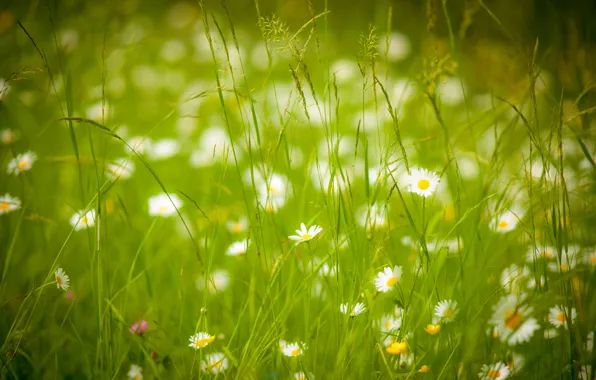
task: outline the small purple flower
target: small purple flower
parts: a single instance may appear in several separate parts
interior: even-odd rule
[[[135,334],[142,335],[145,333],[149,326],[148,322],[145,320],[139,320],[131,326],[129,330],[131,334]]]

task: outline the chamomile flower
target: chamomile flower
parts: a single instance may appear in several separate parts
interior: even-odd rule
[[[592,268],[596,267],[596,250],[592,249],[592,251],[588,253],[583,257],[584,263],[592,267]],[[0,201],[0,210],[1,208],[1,199]]]
[[[0,215],[11,212],[17,210],[21,207],[21,202],[19,198],[10,196],[9,194],[5,194],[4,196],[0,196]]]
[[[214,341],[215,337],[205,332],[200,332],[190,336],[190,339],[189,337],[190,342],[189,346],[198,349],[205,347]]]
[[[248,227],[248,219],[245,217],[240,217],[240,218],[234,221],[227,221],[226,226],[230,232],[235,233],[241,233],[245,232]]]
[[[300,372],[296,372],[293,374],[294,380],[314,380],[314,375],[310,373]]]
[[[148,155],[150,159],[155,161],[167,159],[172,157],[176,155],[180,150],[180,143],[175,139],[161,139],[150,144],[147,151]]]
[[[220,292],[226,290],[229,284],[230,278],[229,273],[225,270],[215,270],[211,275],[209,279],[205,280],[204,276],[200,276],[196,281],[196,285],[198,290],[202,291],[205,287],[205,281],[207,281],[207,288],[210,293]]]
[[[285,356],[292,357],[303,355],[305,347],[304,343],[299,342],[295,342],[293,343],[289,343],[284,346],[282,350],[282,352]]]
[[[296,230],[297,235],[293,235],[289,236],[289,240],[290,239],[297,242],[296,245],[300,244],[301,242],[305,242],[310,240],[314,238],[318,234],[322,231],[322,228],[316,225],[314,225],[307,229],[304,223],[301,223],[300,230]]]
[[[129,380],[143,380],[142,369],[143,368],[135,364],[132,364],[127,374]]]
[[[449,300],[444,300],[439,302],[435,307],[435,315],[441,322],[445,323],[449,323],[453,321],[457,315],[459,311],[457,307],[457,303],[455,300],[451,300],[447,299]]]
[[[66,274],[62,268],[58,268],[55,273],[55,279],[57,287],[57,288],[61,288],[63,290],[68,290],[70,283],[70,279],[68,275],[66,275]]]
[[[23,172],[28,171],[31,169],[34,163],[37,159],[37,155],[34,153],[30,151],[17,155],[16,157],[9,161],[8,166],[8,173],[10,174],[17,175]]]
[[[402,324],[402,317],[397,317],[393,315],[384,315],[378,323],[379,329],[382,333],[394,333],[399,330]]]
[[[562,327],[567,328],[567,322],[568,318],[573,321],[576,317],[576,310],[573,308],[570,309],[570,313],[566,311],[563,307],[559,306],[555,306],[550,309],[548,319],[551,324],[556,327]]]
[[[74,227],[75,231],[79,231],[79,230],[92,227],[95,225],[96,213],[94,209],[87,211],[81,210],[77,212],[72,216],[70,220],[70,224]]]
[[[513,231],[516,227],[520,217],[511,211],[507,211],[493,218],[490,224],[490,228],[494,231],[503,233]]]
[[[169,199],[167,193],[162,193],[149,198],[149,214],[152,216],[156,216],[167,217],[172,216],[176,214],[176,209],[180,209],[183,204],[179,197],[174,194],[169,194]]]
[[[148,151],[149,151],[151,146],[152,142],[148,137],[142,136],[135,136],[128,139],[127,144],[126,151],[130,153],[135,152],[139,154],[143,154]]]
[[[115,161],[107,165],[106,169],[109,174],[115,178],[122,180],[130,178],[135,169],[134,162],[126,158],[122,158]]]
[[[401,278],[402,274],[402,266],[394,266],[393,268],[389,267],[384,267],[383,271],[378,273],[377,277],[373,280],[376,288],[379,292],[387,292],[393,289],[398,282]]]
[[[484,364],[481,368],[481,372],[478,375],[481,380],[502,380],[506,379],[509,375],[510,371],[506,364],[502,362],[500,362],[489,365]]]
[[[511,345],[515,345],[529,341],[535,331],[539,329],[539,325],[535,319],[531,317],[532,312],[532,308],[523,303],[523,298],[517,295],[507,295],[501,299],[495,307],[491,322],[499,332],[500,340]]]
[[[211,354],[206,355],[205,359],[202,361],[201,368],[204,372],[211,372],[212,374],[216,374],[223,373],[228,367],[228,360],[223,353],[216,352]]]
[[[362,303],[359,302],[354,305],[354,307],[350,309],[348,304],[343,302],[340,306],[340,310],[343,314],[348,315],[351,317],[354,317],[360,314],[366,310],[366,306]]]
[[[519,267],[514,264],[503,270],[501,277],[501,283],[506,290],[510,293],[517,293],[523,290],[523,284],[530,274],[528,269],[525,267]]]
[[[528,251],[526,258],[528,262],[532,262],[542,260],[553,260],[556,256],[556,250],[554,247],[546,246],[537,247],[531,246]]]
[[[248,248],[249,243],[248,239],[244,239],[244,240],[232,243],[228,248],[226,252],[226,255],[232,256],[236,256],[240,255],[245,254]]]
[[[411,170],[411,173],[408,178],[409,191],[417,194],[424,197],[427,197],[433,194],[436,190],[438,186],[440,180],[438,176],[435,172],[430,171],[426,169],[419,169],[415,168]]]

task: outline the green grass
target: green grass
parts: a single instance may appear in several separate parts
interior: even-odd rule
[[[491,4],[467,2],[464,8],[446,2],[428,2],[426,25],[407,32],[410,47],[391,45],[404,41],[395,31],[400,5],[361,6],[360,24],[352,26],[349,10],[326,2],[306,3],[295,15],[270,3],[239,4],[202,2],[171,4],[164,2],[142,11],[130,3],[62,5],[46,2],[28,8],[15,3],[0,16],[1,46],[15,53],[0,64],[0,76],[6,78],[0,97],[0,130],[10,129],[15,137],[0,146],[0,193],[20,198],[20,208],[0,214],[0,296],[1,378],[126,378],[132,365],[140,366],[143,378],[293,379],[298,371],[310,379],[469,379],[483,372],[521,379],[591,379],[596,368],[592,349],[596,318],[596,243],[594,235],[594,85],[587,78],[572,91],[549,62],[558,47],[535,39],[527,47]],[[507,41],[510,54],[491,64],[515,66],[518,75],[504,82],[466,49],[479,20],[487,20]],[[427,168],[441,179],[428,198],[410,191],[407,175]],[[38,156],[31,169],[14,176],[6,170],[17,155],[30,150]],[[400,266],[399,280],[385,293],[374,288],[379,271]],[[298,244],[289,238],[302,223],[323,227],[312,240]],[[204,370],[202,362],[215,352],[225,355],[227,368],[218,375]],[[435,306],[444,299],[458,302],[453,322],[435,315]],[[129,178],[110,175],[110,165],[123,157],[135,165]],[[149,198],[164,192],[168,216],[151,216]],[[94,210],[95,220],[88,229],[68,223],[75,212]],[[203,349],[189,348],[189,337],[203,331],[214,337]],[[303,342],[299,357],[285,357],[279,341]],[[177,145],[171,156],[159,158],[155,142],[168,138]],[[340,313],[340,304],[364,304],[365,312],[352,317]],[[71,279],[68,291],[56,287],[55,271],[61,267]],[[225,254],[231,244],[248,238],[246,253],[235,256]],[[557,328],[548,316],[557,305],[566,317]],[[129,328],[140,319],[149,322],[144,334],[130,333]],[[467,71],[476,58],[476,69],[487,76],[475,80]],[[143,151],[132,138],[136,135],[153,142]],[[380,320],[399,320],[398,328],[385,329]],[[435,335],[427,333],[429,323],[440,325]],[[346,39],[357,25],[360,37]],[[13,205],[0,198],[0,211]],[[502,42],[487,39],[497,52]],[[498,309],[511,297],[510,309]],[[577,66],[584,79],[592,74]],[[244,217],[246,224],[231,225]]]

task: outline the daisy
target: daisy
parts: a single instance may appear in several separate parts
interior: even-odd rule
[[[529,341],[535,331],[539,329],[539,325],[535,319],[531,317],[532,312],[532,308],[522,304],[522,298],[516,295],[507,295],[501,299],[495,307],[491,322],[498,331],[501,341],[506,342],[510,345],[514,345]]]
[[[289,236],[289,240],[290,239],[297,242],[296,245],[300,244],[301,242],[305,242],[310,240],[314,238],[318,234],[322,231],[322,228],[316,225],[311,226],[308,231],[304,223],[301,223],[300,230],[296,230],[297,235],[293,235]]]
[[[72,216],[70,220],[70,224],[74,227],[75,231],[78,231],[85,228],[89,228],[94,226],[96,217],[96,213],[94,209],[87,211],[81,210],[77,212]]]
[[[343,314],[348,315],[351,317],[354,317],[360,314],[366,310],[366,308],[364,304],[359,302],[354,305],[354,306],[350,311],[349,307],[347,303],[342,303],[340,306],[340,310]]]
[[[324,276],[335,277],[338,271],[337,265],[329,265],[328,263],[324,263],[318,271],[319,275]]]
[[[129,380],[142,380],[143,378],[142,371],[142,367],[139,366],[135,364],[132,364],[127,374]]]
[[[507,366],[512,373],[519,371],[523,366],[525,362],[524,358],[522,355],[515,353],[510,353],[512,354],[508,355]]]
[[[540,260],[553,260],[556,256],[556,248],[548,246],[541,247],[537,247],[531,246],[527,254],[527,261],[532,262]]]
[[[516,293],[520,292],[523,288],[523,284],[530,274],[528,269],[524,267],[519,267],[514,264],[503,270],[501,277],[501,283],[504,288],[510,293]]]
[[[440,180],[438,176],[435,172],[430,171],[426,169],[421,169],[413,168],[408,178],[409,191],[417,194],[424,197],[428,197],[429,196],[436,191]]]
[[[134,164],[132,161],[125,158],[121,158],[107,165],[106,170],[110,175],[116,178],[121,179],[126,179],[130,178],[135,168]]]
[[[229,284],[230,277],[228,272],[225,270],[217,270],[212,273],[210,277],[207,281],[207,287],[210,293],[214,293],[219,292],[226,290]],[[196,281],[196,285],[199,291],[203,291],[205,286],[205,280],[204,276],[200,276]]]
[[[248,239],[244,239],[244,240],[237,242],[232,243],[229,247],[226,252],[226,255],[232,256],[236,256],[240,255],[245,254],[248,248],[249,243]]]
[[[189,337],[190,342],[189,346],[198,349],[202,348],[206,346],[214,341],[214,337],[209,334],[205,332],[200,332],[190,336],[190,339]]]
[[[70,282],[69,276],[67,275],[66,274],[62,268],[58,268],[55,273],[55,279],[57,287],[57,288],[61,288],[61,289],[66,291],[69,288]]]
[[[593,250],[593,251],[584,256],[584,263],[594,268],[595,266],[596,268],[596,250]],[[0,200],[0,210],[1,208],[1,198]]]
[[[169,199],[166,193],[162,193],[149,198],[149,214],[152,216],[156,216],[167,217],[172,216],[176,214],[176,209],[181,208],[183,204],[179,197],[174,194],[169,194]]]
[[[155,161],[167,159],[172,157],[179,153],[180,149],[180,143],[175,139],[163,139],[154,142],[149,146],[147,152],[150,159]]]
[[[229,231],[233,233],[241,233],[245,232],[248,227],[248,219],[245,217],[240,217],[238,220],[234,221],[227,221],[226,225]]]
[[[130,153],[135,152],[139,154],[142,154],[149,150],[151,145],[151,141],[148,137],[140,136],[136,136],[130,138],[127,142],[128,146],[126,147],[126,151]]]
[[[293,374],[294,380],[314,380],[314,375],[310,374],[312,373],[298,372],[296,372]]]
[[[459,311],[457,308],[457,301],[453,300],[443,300],[438,303],[435,307],[435,315],[441,322],[446,323],[453,322]]]
[[[379,292],[387,292],[393,289],[393,288],[399,281],[401,277],[402,273],[402,266],[394,266],[393,270],[391,267],[384,267],[383,272],[379,272],[377,278],[374,279],[375,286]]]
[[[551,324],[556,327],[562,327],[567,328],[567,319],[569,318],[573,321],[576,316],[576,309],[572,308],[570,313],[567,313],[563,307],[559,306],[555,306],[550,309],[548,319]]]
[[[216,374],[224,372],[228,367],[228,360],[223,353],[215,352],[217,353],[208,354],[203,361],[201,367],[204,372],[211,372],[212,374]]]
[[[360,226],[370,229],[378,229],[386,227],[388,223],[387,216],[387,209],[383,207],[374,204],[370,206],[364,206],[359,209],[358,213],[359,217],[358,218]]]
[[[298,342],[294,342],[296,343],[289,343],[284,346],[282,350],[282,353],[286,356],[290,357],[294,357],[302,355],[305,347],[304,343]]]
[[[481,368],[481,372],[478,375],[481,380],[501,380],[505,379],[510,375],[510,371],[506,364],[501,362],[489,365],[484,364]]]
[[[0,215],[7,213],[9,213],[18,209],[21,207],[21,202],[19,198],[10,196],[9,194],[5,194],[4,196],[0,196]]]
[[[432,323],[433,324],[428,324],[424,329],[427,333],[431,335],[435,335],[439,332],[441,328],[440,324]]]
[[[394,333],[401,328],[402,321],[401,317],[396,317],[392,315],[385,315],[387,316],[383,316],[379,322],[379,330],[383,333]]]
[[[491,221],[490,226],[491,229],[497,232],[502,232],[502,233],[511,231],[516,228],[519,218],[516,214],[511,211],[507,211],[497,216]]]
[[[33,164],[37,158],[36,154],[30,151],[18,155],[14,158],[8,163],[8,173],[11,174],[17,175],[23,172],[30,170]]]
[[[3,144],[9,145],[7,144],[12,144],[15,140],[15,132],[10,129],[7,128],[5,129],[0,130],[0,142],[1,140]]]

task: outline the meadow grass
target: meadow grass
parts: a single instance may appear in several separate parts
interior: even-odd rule
[[[425,49],[395,31],[390,4],[352,41],[342,45],[330,21],[337,16],[327,2],[308,2],[304,19],[289,23],[256,0],[250,11],[227,2],[202,2],[159,4],[153,14],[139,12],[132,3],[56,7],[49,2],[2,12],[0,27],[16,14],[3,45],[16,53],[1,65],[7,71],[0,95],[1,162],[0,207],[2,378],[56,378],[405,379],[594,379],[595,278],[594,195],[593,82],[588,78],[572,96],[542,65],[550,52],[537,41],[525,47],[484,1],[466,2],[460,21],[446,1],[427,2]],[[464,43],[481,11],[509,41],[522,73],[505,86],[482,92],[463,79]],[[444,38],[437,35],[438,22],[445,27]]]

